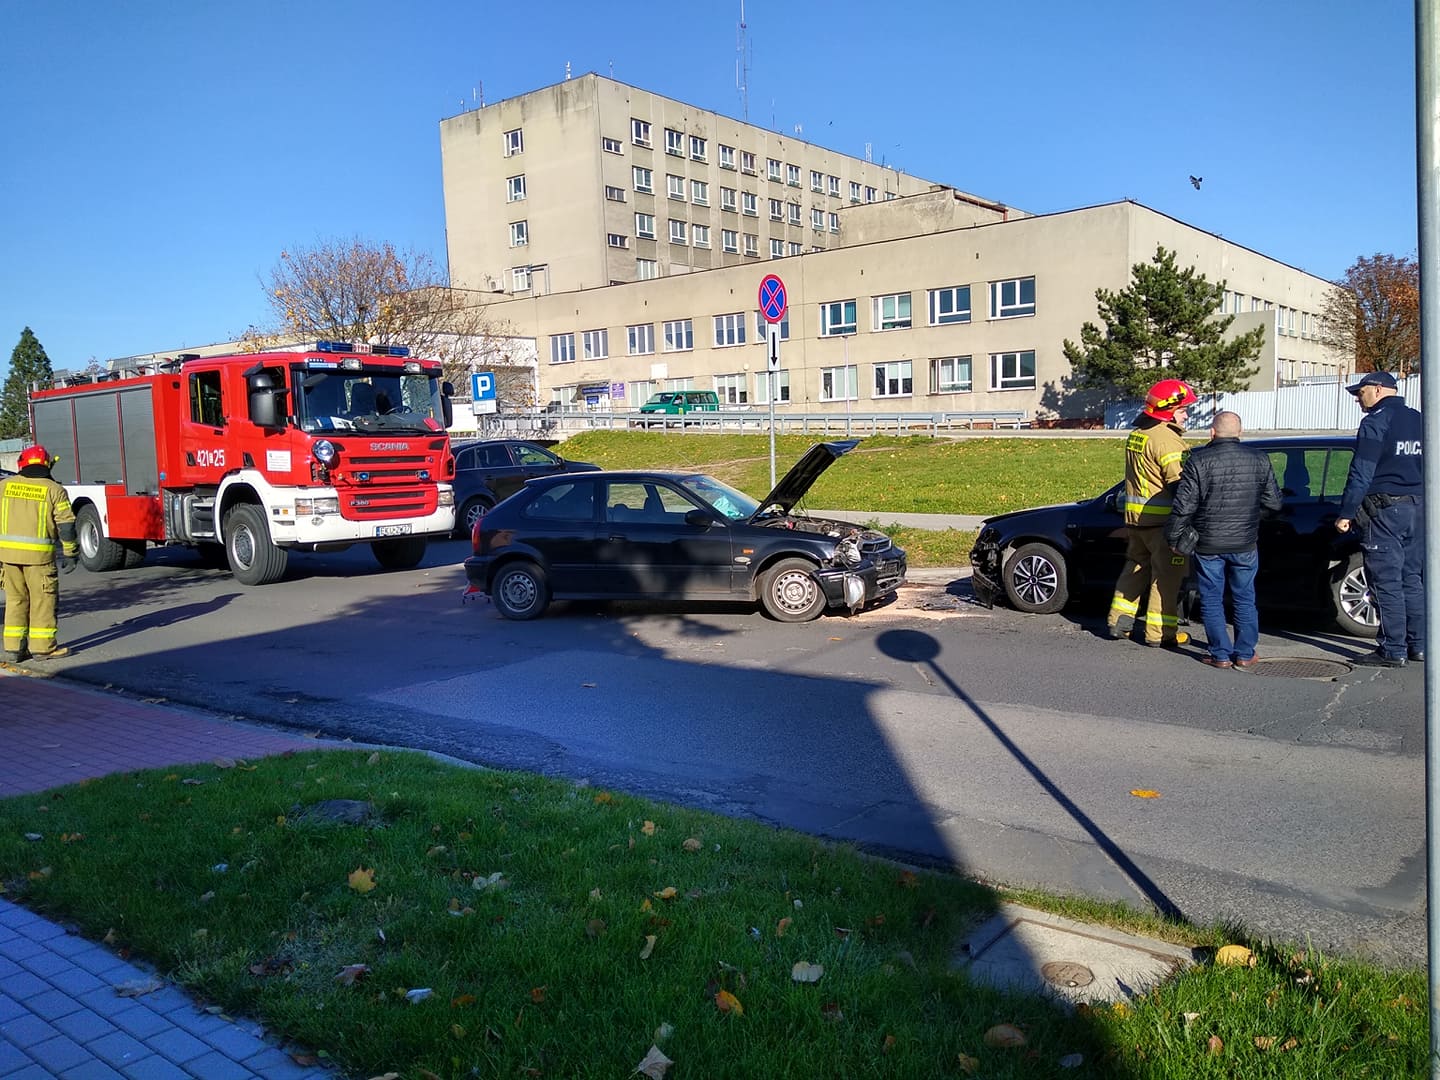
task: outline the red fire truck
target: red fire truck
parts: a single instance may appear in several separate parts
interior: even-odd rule
[[[410,359],[405,347],[321,342],[307,349],[146,362],[30,395],[35,439],[59,459],[52,474],[65,485],[77,517],[80,562],[92,572],[138,566],[150,544],[189,544],[245,585],[265,585],[283,577],[290,551],[333,551],[368,542],[382,568],[407,569],[422,561],[428,538],[446,538],[454,527],[453,462],[447,431],[452,419],[449,384],[442,381],[439,361]]]

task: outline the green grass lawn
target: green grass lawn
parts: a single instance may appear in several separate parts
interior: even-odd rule
[[[999,894],[952,875],[913,871],[790,832],[532,775],[460,768],[415,753],[338,750],[122,775],[0,802],[0,881],[10,897],[154,963],[211,1003],[256,1017],[359,1077],[625,1077],[654,1046],[674,1062],[669,1077],[1280,1077],[1421,1077],[1428,1052],[1424,973],[1388,972],[1286,949],[1256,948],[1254,967],[1203,964],[1129,1004],[1066,1013],[1038,999],[1005,995],[971,984],[953,962],[958,940],[993,909]],[[1224,935],[1074,901],[1045,901],[1072,916],[1111,919],[1198,946],[1218,946]],[[375,819],[360,825],[318,822],[305,813],[313,803],[343,797],[373,804]],[[1024,1045],[991,1046],[996,1025],[1011,1025]]]

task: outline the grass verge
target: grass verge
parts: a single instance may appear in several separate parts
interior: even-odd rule
[[[675,1062],[671,1076],[1104,1077],[1420,1077],[1428,1049],[1424,976],[1259,948],[1254,966],[1202,966],[1123,1006],[1065,1013],[1041,1001],[973,987],[951,962],[961,934],[993,909],[998,894],[955,876],[911,871],[791,832],[524,774],[460,768],[413,753],[342,750],[121,775],[0,803],[0,878],[10,896],[146,958],[205,998],[321,1051],[353,1075],[618,1077],[632,1072],[653,1044]],[[308,808],[324,799],[363,800],[375,808],[372,822],[346,825],[315,820]],[[1219,934],[1128,916],[1127,926],[1213,947]],[[992,1046],[986,1035],[998,1024],[1014,1026],[1024,1045]],[[1070,899],[1066,913],[1103,917],[1107,910]],[[797,982],[795,964],[823,967],[817,982]]]

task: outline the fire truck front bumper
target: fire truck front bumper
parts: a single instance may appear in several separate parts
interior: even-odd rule
[[[447,485],[441,485],[439,504],[432,513],[413,516],[387,516],[364,520],[346,519],[335,509],[335,500],[305,496],[297,498],[294,503],[274,505],[270,511],[271,536],[274,543],[282,547],[312,550],[334,549],[354,544],[413,537],[448,538],[454,529],[455,515],[452,489]]]

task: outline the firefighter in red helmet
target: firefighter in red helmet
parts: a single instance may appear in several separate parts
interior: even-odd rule
[[[75,519],[64,487],[51,477],[52,456],[39,444],[23,448],[18,459],[19,473],[0,481],[0,567],[6,602],[3,627],[3,647],[10,662],[64,656],[70,652],[57,644],[56,602],[58,595],[57,558],[60,571],[72,571],[77,553]]]
[[[1106,636],[1116,640],[1129,638],[1139,613],[1141,598],[1145,597],[1144,642],[1148,646],[1173,648],[1188,641],[1190,636],[1179,629],[1179,590],[1186,571],[1187,558],[1172,551],[1163,532],[1179,480],[1187,447],[1183,439],[1187,408],[1198,399],[1190,386],[1181,380],[1168,377],[1151,386],[1141,414],[1126,441],[1126,469],[1124,509],[1128,538],[1125,564],[1117,582],[1107,618]]]

